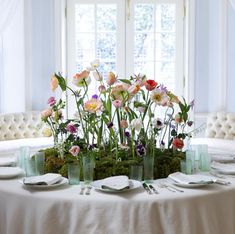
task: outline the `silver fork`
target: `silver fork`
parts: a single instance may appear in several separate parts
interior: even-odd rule
[[[81,185],[80,195],[83,195],[85,190],[85,186],[86,185],[82,184]]]
[[[90,195],[90,194],[92,187],[93,186],[89,185],[88,184],[87,189],[85,193],[86,195]]]
[[[172,192],[176,192],[176,190],[162,183],[159,183],[159,187],[161,188],[165,188]]]

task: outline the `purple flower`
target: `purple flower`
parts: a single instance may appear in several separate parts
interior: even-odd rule
[[[108,122],[107,125],[109,129],[113,127],[113,122]]]
[[[165,87],[162,83],[159,87],[160,90],[166,92],[168,91],[166,85]]]
[[[190,108],[193,109],[195,102],[194,104],[194,100],[192,100],[189,104]]]
[[[48,102],[49,106],[54,106],[56,104],[56,100],[55,97],[51,97],[49,98],[47,104]]]
[[[98,99],[98,95],[96,94],[95,94],[91,97],[94,99]]]
[[[77,132],[77,128],[72,124],[68,124],[66,128],[67,131],[71,133],[72,133],[72,134]]]
[[[136,148],[137,148],[136,151],[138,155],[138,156],[142,156],[146,154],[146,150],[144,146],[142,144],[138,144]]]
[[[128,139],[130,137],[130,133],[127,131],[125,131],[125,135]]]

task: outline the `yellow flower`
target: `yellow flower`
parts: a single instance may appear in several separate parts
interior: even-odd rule
[[[44,128],[42,133],[43,135],[43,136],[47,137],[51,137],[52,136],[52,132],[50,128]]]

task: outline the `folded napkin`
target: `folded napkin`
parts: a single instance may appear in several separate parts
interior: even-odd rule
[[[57,183],[61,181],[62,177],[60,174],[52,173],[48,173],[43,175],[37,176],[28,177],[24,178],[23,183],[26,185],[51,185]]]
[[[235,162],[235,155],[231,154],[211,154],[212,158],[212,161],[221,162]]]
[[[129,179],[127,176],[112,176],[114,177],[109,177],[104,179],[101,184],[101,188],[103,189],[107,189],[116,191],[120,191],[125,189],[129,189],[130,188]]]
[[[177,172],[170,174],[168,177],[178,183],[183,184],[210,184],[215,182],[211,177],[204,175],[197,175],[199,174],[191,175],[187,175],[183,173],[179,172]]]
[[[211,167],[211,168],[221,172],[234,174],[235,172],[235,163],[224,163],[216,162],[212,162]]]
[[[0,166],[10,166],[14,164],[15,162],[16,164],[16,159],[15,158],[3,157],[1,158],[0,156]]]

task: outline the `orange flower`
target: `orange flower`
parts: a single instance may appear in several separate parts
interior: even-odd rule
[[[107,81],[106,79],[107,84],[111,86],[112,85],[117,81],[117,78],[113,72],[109,72],[108,74]]]
[[[50,87],[52,91],[55,91],[58,86],[58,80],[54,74],[51,78],[51,80]]]
[[[146,80],[145,84],[145,88],[149,91],[151,91],[159,84],[153,80]]]

